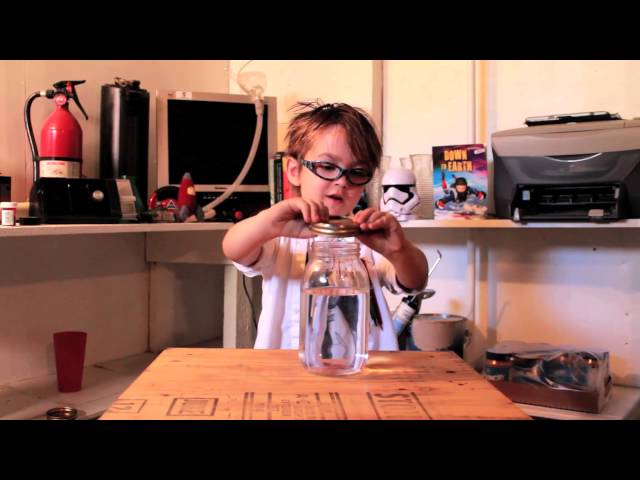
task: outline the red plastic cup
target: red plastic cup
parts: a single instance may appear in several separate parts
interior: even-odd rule
[[[76,331],[65,331],[53,333],[54,343],[54,350],[57,374],[58,390],[61,392],[75,392],[81,390],[82,384],[87,333]]]

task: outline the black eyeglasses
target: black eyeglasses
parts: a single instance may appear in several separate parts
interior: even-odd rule
[[[344,176],[346,176],[349,183],[356,186],[361,186],[367,184],[372,178],[373,174],[369,169],[363,168],[355,168],[345,169],[333,163],[325,161],[313,161],[300,159],[301,164],[317,176],[325,180],[336,180]]]

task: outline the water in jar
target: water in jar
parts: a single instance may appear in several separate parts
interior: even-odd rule
[[[347,375],[359,372],[367,361],[367,335],[369,308],[369,289],[336,287],[305,287],[302,297],[302,312],[308,312],[307,318],[301,318],[302,327],[300,359],[307,369],[325,375]]]

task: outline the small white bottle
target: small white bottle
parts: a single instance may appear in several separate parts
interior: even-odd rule
[[[0,202],[1,220],[1,226],[15,226],[16,218],[17,202]]]

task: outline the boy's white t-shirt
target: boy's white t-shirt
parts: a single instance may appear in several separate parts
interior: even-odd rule
[[[285,237],[276,237],[263,245],[261,255],[255,264],[246,266],[233,262],[237,269],[249,277],[263,275],[262,294],[262,310],[259,321],[255,349],[299,349],[299,331],[301,288],[309,243],[308,239]],[[386,258],[364,245],[361,245],[361,258],[366,262],[382,319],[382,329],[370,322],[368,349],[373,350],[398,350],[397,338],[393,330],[390,312],[381,288],[383,285],[393,294],[405,294],[416,293],[421,290],[406,291],[398,284],[394,267]]]

